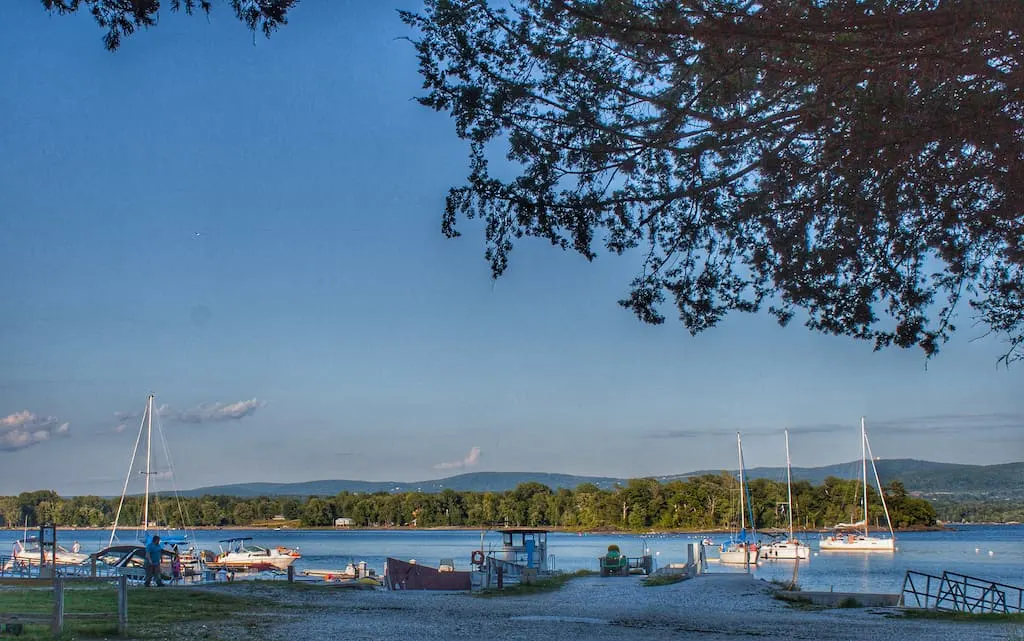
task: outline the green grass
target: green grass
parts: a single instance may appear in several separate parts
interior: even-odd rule
[[[1024,624],[1024,613],[982,613],[972,614],[972,613],[909,608],[902,611],[902,616],[909,618],[924,619],[933,619],[955,621],[982,622],[1009,623]]]
[[[783,598],[779,593],[775,593],[775,599],[792,603],[802,604],[809,605],[814,603],[812,599],[807,597],[791,597]]]
[[[656,574],[645,577],[641,582],[644,587],[655,587],[679,583],[688,578],[685,573],[680,573],[676,574]]]
[[[777,579],[772,579],[768,582],[774,589],[779,590],[792,592],[795,591],[801,591],[799,585],[791,582],[792,581],[784,581]]]
[[[474,596],[486,598],[508,596],[517,596],[558,590],[569,581],[575,578],[595,575],[596,573],[590,570],[579,570],[573,573],[558,574],[535,581],[529,585],[520,583],[512,584],[506,584],[502,590],[494,588],[486,589],[474,594]]]
[[[855,608],[859,608],[864,607],[860,601],[853,597],[846,597],[839,601],[836,607],[846,609]]]
[[[164,635],[176,623],[196,621],[223,621],[251,613],[262,612],[275,605],[271,599],[220,593],[216,590],[175,587],[154,588],[130,587],[128,591],[128,634],[135,638]],[[61,639],[107,637],[116,634],[116,589],[109,585],[68,585],[65,590],[65,614],[86,613],[111,613],[111,619],[100,621],[76,621],[70,617],[66,619]],[[53,609],[53,590],[46,588],[7,588],[0,590],[0,612],[28,614],[51,614]],[[21,636],[9,638],[31,641],[53,638],[47,625],[26,625]]]

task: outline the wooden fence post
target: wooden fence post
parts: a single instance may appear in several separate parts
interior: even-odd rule
[[[289,583],[293,582],[294,580],[294,567],[290,565],[289,565],[287,569],[287,579]]]
[[[119,635],[124,635],[127,630],[127,576],[122,575],[118,577],[117,613],[118,621],[117,627]]]
[[[58,576],[54,580],[54,600],[53,618],[51,624],[51,632],[56,635],[61,633],[63,628],[64,608],[64,580]]]

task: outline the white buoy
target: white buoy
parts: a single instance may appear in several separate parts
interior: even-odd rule
[[[975,548],[975,550],[976,554],[980,553],[980,549],[979,548]]]
[[[989,550],[988,553],[989,556],[993,556],[994,554],[995,553],[991,550]]]

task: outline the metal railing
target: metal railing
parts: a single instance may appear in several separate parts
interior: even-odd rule
[[[1019,613],[1024,611],[1024,588],[1019,587],[946,571],[939,576],[908,570],[905,575],[900,600],[902,606],[907,607],[970,613]]]
[[[47,576],[52,577],[54,573],[59,577],[72,578],[106,578],[115,579],[124,575],[131,584],[144,582],[145,570],[141,567],[114,567],[91,559],[83,563],[47,565]],[[40,565],[6,555],[0,555],[0,579],[27,579],[40,577]],[[176,583],[196,583],[214,580],[213,572],[207,570],[199,573],[186,575]]]
[[[38,562],[31,562],[8,555],[0,555],[0,578],[34,578],[40,576],[40,566]],[[56,574],[62,576],[78,576],[82,577],[95,576],[106,576],[90,574],[90,563],[80,564],[66,564],[58,562],[56,566]],[[47,567],[52,575],[54,566],[48,562]]]

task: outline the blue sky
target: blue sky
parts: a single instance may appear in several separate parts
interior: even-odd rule
[[[507,276],[491,282],[480,227],[463,223],[464,237],[447,241],[439,231],[445,191],[466,176],[466,145],[455,137],[451,119],[414,103],[421,91],[414,53],[392,3],[302,3],[273,39],[253,38],[220,2],[210,18],[165,14],[157,28],[131,36],[114,55],[102,49],[102,32],[87,16],[51,17],[36,3],[9,3],[0,9],[0,314],[0,494],[50,487],[64,494],[120,492],[147,393],[168,406],[159,419],[175,462],[174,484],[181,488],[233,482],[324,479],[423,480],[465,471],[540,471],[622,476],[666,474],[735,465],[734,431],[743,430],[747,465],[783,464],[782,428],[791,428],[794,465],[832,464],[859,456],[857,421],[866,415],[875,455],[982,464],[1024,460],[1024,368],[997,368],[1000,346],[962,317],[960,334],[930,363],[917,351],[872,352],[870,344],[809,333],[797,324],[782,330],[767,316],[733,316],[708,333],[693,338],[677,323],[645,327],[615,303],[627,290],[636,260],[603,255],[593,264],[537,241],[518,245]]]

